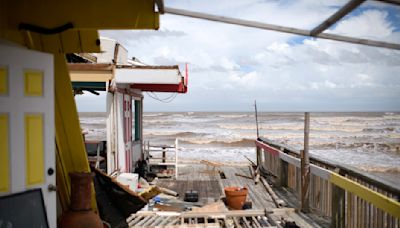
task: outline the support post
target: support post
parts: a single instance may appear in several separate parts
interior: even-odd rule
[[[309,141],[310,119],[310,115],[307,111],[305,114],[304,131],[304,150],[301,150],[301,211],[305,212],[309,212],[309,193],[310,171],[309,150]]]
[[[162,162],[165,163],[166,163],[166,147],[162,147]]]
[[[179,142],[178,138],[176,138],[175,143],[175,178],[178,179],[179,172],[178,171],[178,155],[179,145],[178,141]]]

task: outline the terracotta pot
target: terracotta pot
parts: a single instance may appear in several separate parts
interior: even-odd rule
[[[248,190],[246,187],[240,188],[242,187],[225,187],[224,189],[226,197],[226,202],[228,207],[235,210],[241,210],[246,200],[247,194],[248,194]]]
[[[91,207],[91,186],[93,174],[89,173],[71,173],[69,174],[71,181],[71,203],[70,210],[63,214],[60,219],[58,226],[62,228],[72,227],[81,228],[86,228],[91,227],[98,228],[102,228],[103,226],[102,222],[98,215],[94,213]]]

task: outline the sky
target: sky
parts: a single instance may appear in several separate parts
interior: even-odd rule
[[[187,94],[179,94],[168,104],[153,99],[145,92],[144,105],[145,111],[165,112],[171,111],[253,111],[256,99],[260,111],[400,111],[400,51],[312,38],[220,23],[166,14],[160,17],[160,27],[159,31],[145,30],[128,30],[100,31],[100,35],[115,39],[128,49],[130,57],[135,57],[146,64],[163,65],[179,65],[182,73],[187,62],[189,67],[189,86]],[[347,1],[301,0],[250,0],[178,1],[165,0],[165,6],[170,7],[262,22],[305,29],[312,29],[336,11]],[[372,1],[368,1],[331,27],[326,32],[348,36],[400,43],[400,7]],[[98,96],[88,94],[77,97],[78,111],[105,111],[105,92]],[[168,93],[157,93],[158,98],[167,98],[172,95]]]

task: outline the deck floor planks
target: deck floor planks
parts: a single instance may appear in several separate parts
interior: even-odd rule
[[[249,199],[253,204],[253,208],[256,209],[260,209],[271,208],[275,207],[275,206],[272,201],[272,200],[268,194],[266,194],[265,190],[261,183],[255,185],[253,180],[242,177],[236,176],[235,174],[236,183],[238,183],[249,188]],[[245,175],[250,176],[250,173],[247,167],[238,167],[235,169],[235,173],[239,173]]]
[[[192,190],[198,191],[200,200],[201,199],[205,199],[210,198],[218,199],[220,196],[220,188],[218,182],[219,181],[215,181],[193,180],[187,181],[185,180],[159,180],[157,183],[158,186],[170,189],[171,190],[175,191],[179,194],[179,198],[183,200],[185,193],[186,192]],[[214,186],[212,190],[208,190],[208,186],[210,185]]]
[[[210,202],[209,198],[218,199],[223,195],[223,188],[229,186],[246,186],[250,190],[246,201],[251,201],[254,209],[274,209],[276,207],[267,191],[265,189],[261,182],[256,185],[252,179],[236,176],[235,173],[239,173],[247,176],[251,175],[247,166],[226,166],[216,167],[215,170],[224,172],[226,179],[221,178],[218,172],[213,173],[205,172],[208,168],[203,164],[180,164],[179,171],[178,180],[159,179],[158,185],[176,191],[180,194],[179,198],[183,199],[185,191],[192,190],[198,190],[200,200],[206,200],[202,202]],[[303,214],[291,213],[289,217],[302,227],[319,227],[317,223],[313,222],[309,217]],[[287,193],[283,191],[277,191],[277,194],[284,199],[293,197],[291,193]],[[298,202],[293,204],[293,202],[288,205],[296,207]]]
[[[235,173],[238,173],[249,176],[251,175],[247,166],[238,166],[240,167],[226,166],[218,167],[215,169],[224,172],[226,179],[221,179],[219,173],[205,172],[207,169],[206,165],[198,164],[190,164],[188,165],[183,165],[179,167],[179,175],[178,180],[183,180],[187,181],[187,186],[180,188],[184,188],[190,190],[192,189],[201,192],[205,192],[207,193],[200,196],[208,198],[214,198],[218,199],[220,197],[214,197],[215,192],[219,191],[221,194],[223,191],[222,187],[235,186],[245,186],[250,190],[246,201],[251,201],[254,209],[276,208],[271,198],[265,190],[263,185],[260,183],[255,185],[253,180],[242,177],[236,176]],[[198,187],[198,182],[193,182],[194,180],[205,181],[212,181],[208,184],[204,184]],[[220,182],[218,183],[211,180],[213,180]],[[214,194],[209,195],[211,192]]]

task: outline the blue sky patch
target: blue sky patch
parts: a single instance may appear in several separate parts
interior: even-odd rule
[[[343,18],[333,25],[332,24],[331,29],[336,27],[339,21],[346,20],[352,17],[360,16],[362,14],[366,11],[371,10],[376,10],[386,12],[387,14],[386,18],[394,28],[394,32],[396,32],[400,31],[400,7],[394,6],[388,4],[383,5],[382,3],[382,7],[380,7],[369,5],[364,6],[362,5],[354,10]]]
[[[313,39],[312,37],[304,36],[296,36],[294,37],[289,39],[287,42],[290,46],[301,45],[304,43],[304,40],[309,39]]]

